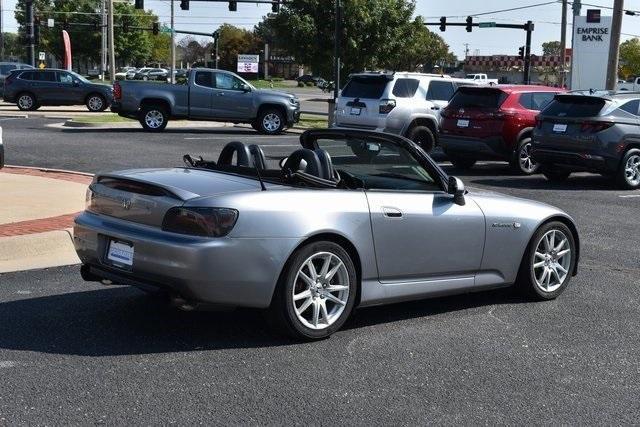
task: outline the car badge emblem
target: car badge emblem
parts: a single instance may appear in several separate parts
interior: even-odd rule
[[[462,108],[460,109],[459,110],[459,114],[464,114],[465,110]]]
[[[125,200],[122,200],[122,205],[123,209],[128,210],[131,208],[131,200],[127,199],[123,199]]]

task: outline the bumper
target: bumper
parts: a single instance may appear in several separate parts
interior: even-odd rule
[[[439,144],[446,153],[462,155],[479,159],[494,159],[509,160],[512,154],[511,150],[507,148],[502,137],[498,136],[486,138],[476,138],[465,136],[450,135],[441,133],[439,137]]]
[[[552,149],[538,148],[534,146],[531,152],[532,159],[542,164],[552,164],[566,167],[570,169],[590,171],[599,173],[614,172],[617,170],[620,159],[600,155],[581,152],[575,152],[556,150]]]
[[[164,232],[158,229],[85,212],[78,217],[74,229],[74,244],[84,270],[97,279],[107,279],[116,284],[140,286],[145,285],[164,288],[188,301],[226,305],[264,308],[269,306],[279,275],[288,257],[298,243],[298,239],[251,239],[229,238],[209,239],[178,235]],[[109,243],[112,238],[130,243],[134,248],[133,266],[130,271],[118,268],[109,263],[106,256]]]
[[[290,126],[300,121],[300,109],[298,108],[287,108],[287,125]]]

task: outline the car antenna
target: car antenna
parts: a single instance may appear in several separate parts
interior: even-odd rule
[[[261,191],[267,191],[267,189],[262,178],[260,173],[259,168],[256,163],[256,157],[258,156],[253,156],[253,164],[256,171],[257,177],[259,181],[261,187]]]

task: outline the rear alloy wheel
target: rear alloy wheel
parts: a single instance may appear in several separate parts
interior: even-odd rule
[[[433,133],[429,127],[423,126],[414,126],[408,134],[407,137],[415,143],[419,145],[425,152],[430,153],[435,146],[435,138]]]
[[[476,159],[468,157],[462,157],[446,154],[449,160],[455,168],[463,170],[467,170],[472,168],[476,164]]]
[[[145,130],[150,131],[162,131],[166,127],[168,120],[168,115],[166,111],[162,106],[156,105],[148,105],[143,107],[140,113],[140,122]]]
[[[532,160],[530,153],[532,145],[532,138],[523,138],[519,143],[516,151],[514,155],[514,159],[513,164],[514,168],[520,173],[525,175],[529,175],[533,174],[537,172],[540,165]]]
[[[103,112],[106,108],[106,103],[104,97],[98,94],[93,94],[88,97],[86,101],[86,105],[89,111],[94,112]]]
[[[17,103],[18,108],[23,111],[32,111],[37,109],[37,105],[35,97],[31,94],[27,93],[23,93],[18,96]]]
[[[618,183],[621,188],[631,190],[640,188],[640,149],[630,149],[625,154],[621,162],[621,165],[616,177]]]
[[[571,171],[563,169],[559,169],[550,164],[549,166],[541,166],[541,171],[547,180],[558,183],[566,181],[570,175]]]
[[[275,109],[265,109],[259,116],[257,121],[258,131],[261,133],[269,135],[273,135],[281,133],[284,130],[286,122],[284,116],[279,110]]]
[[[520,289],[525,295],[540,300],[548,300],[553,299],[560,295],[569,283],[575,266],[576,252],[575,240],[571,231],[564,223],[556,221],[542,225],[534,235],[523,258],[517,281]]]
[[[320,241],[304,246],[296,252],[288,264],[274,296],[274,301],[270,309],[272,317],[284,331],[297,338],[306,339],[320,339],[328,337],[340,328],[352,312],[357,291],[357,278],[353,262],[347,252],[338,244],[327,241]]]

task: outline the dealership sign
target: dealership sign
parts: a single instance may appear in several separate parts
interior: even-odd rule
[[[612,16],[600,16],[600,10],[596,9],[587,10],[587,16],[576,16],[573,32],[573,50],[571,74],[571,90],[584,90],[593,89],[600,90],[605,88],[606,84],[607,61],[610,42]]]
[[[259,55],[239,54],[238,57],[237,68],[237,72],[242,73],[258,73]]]

